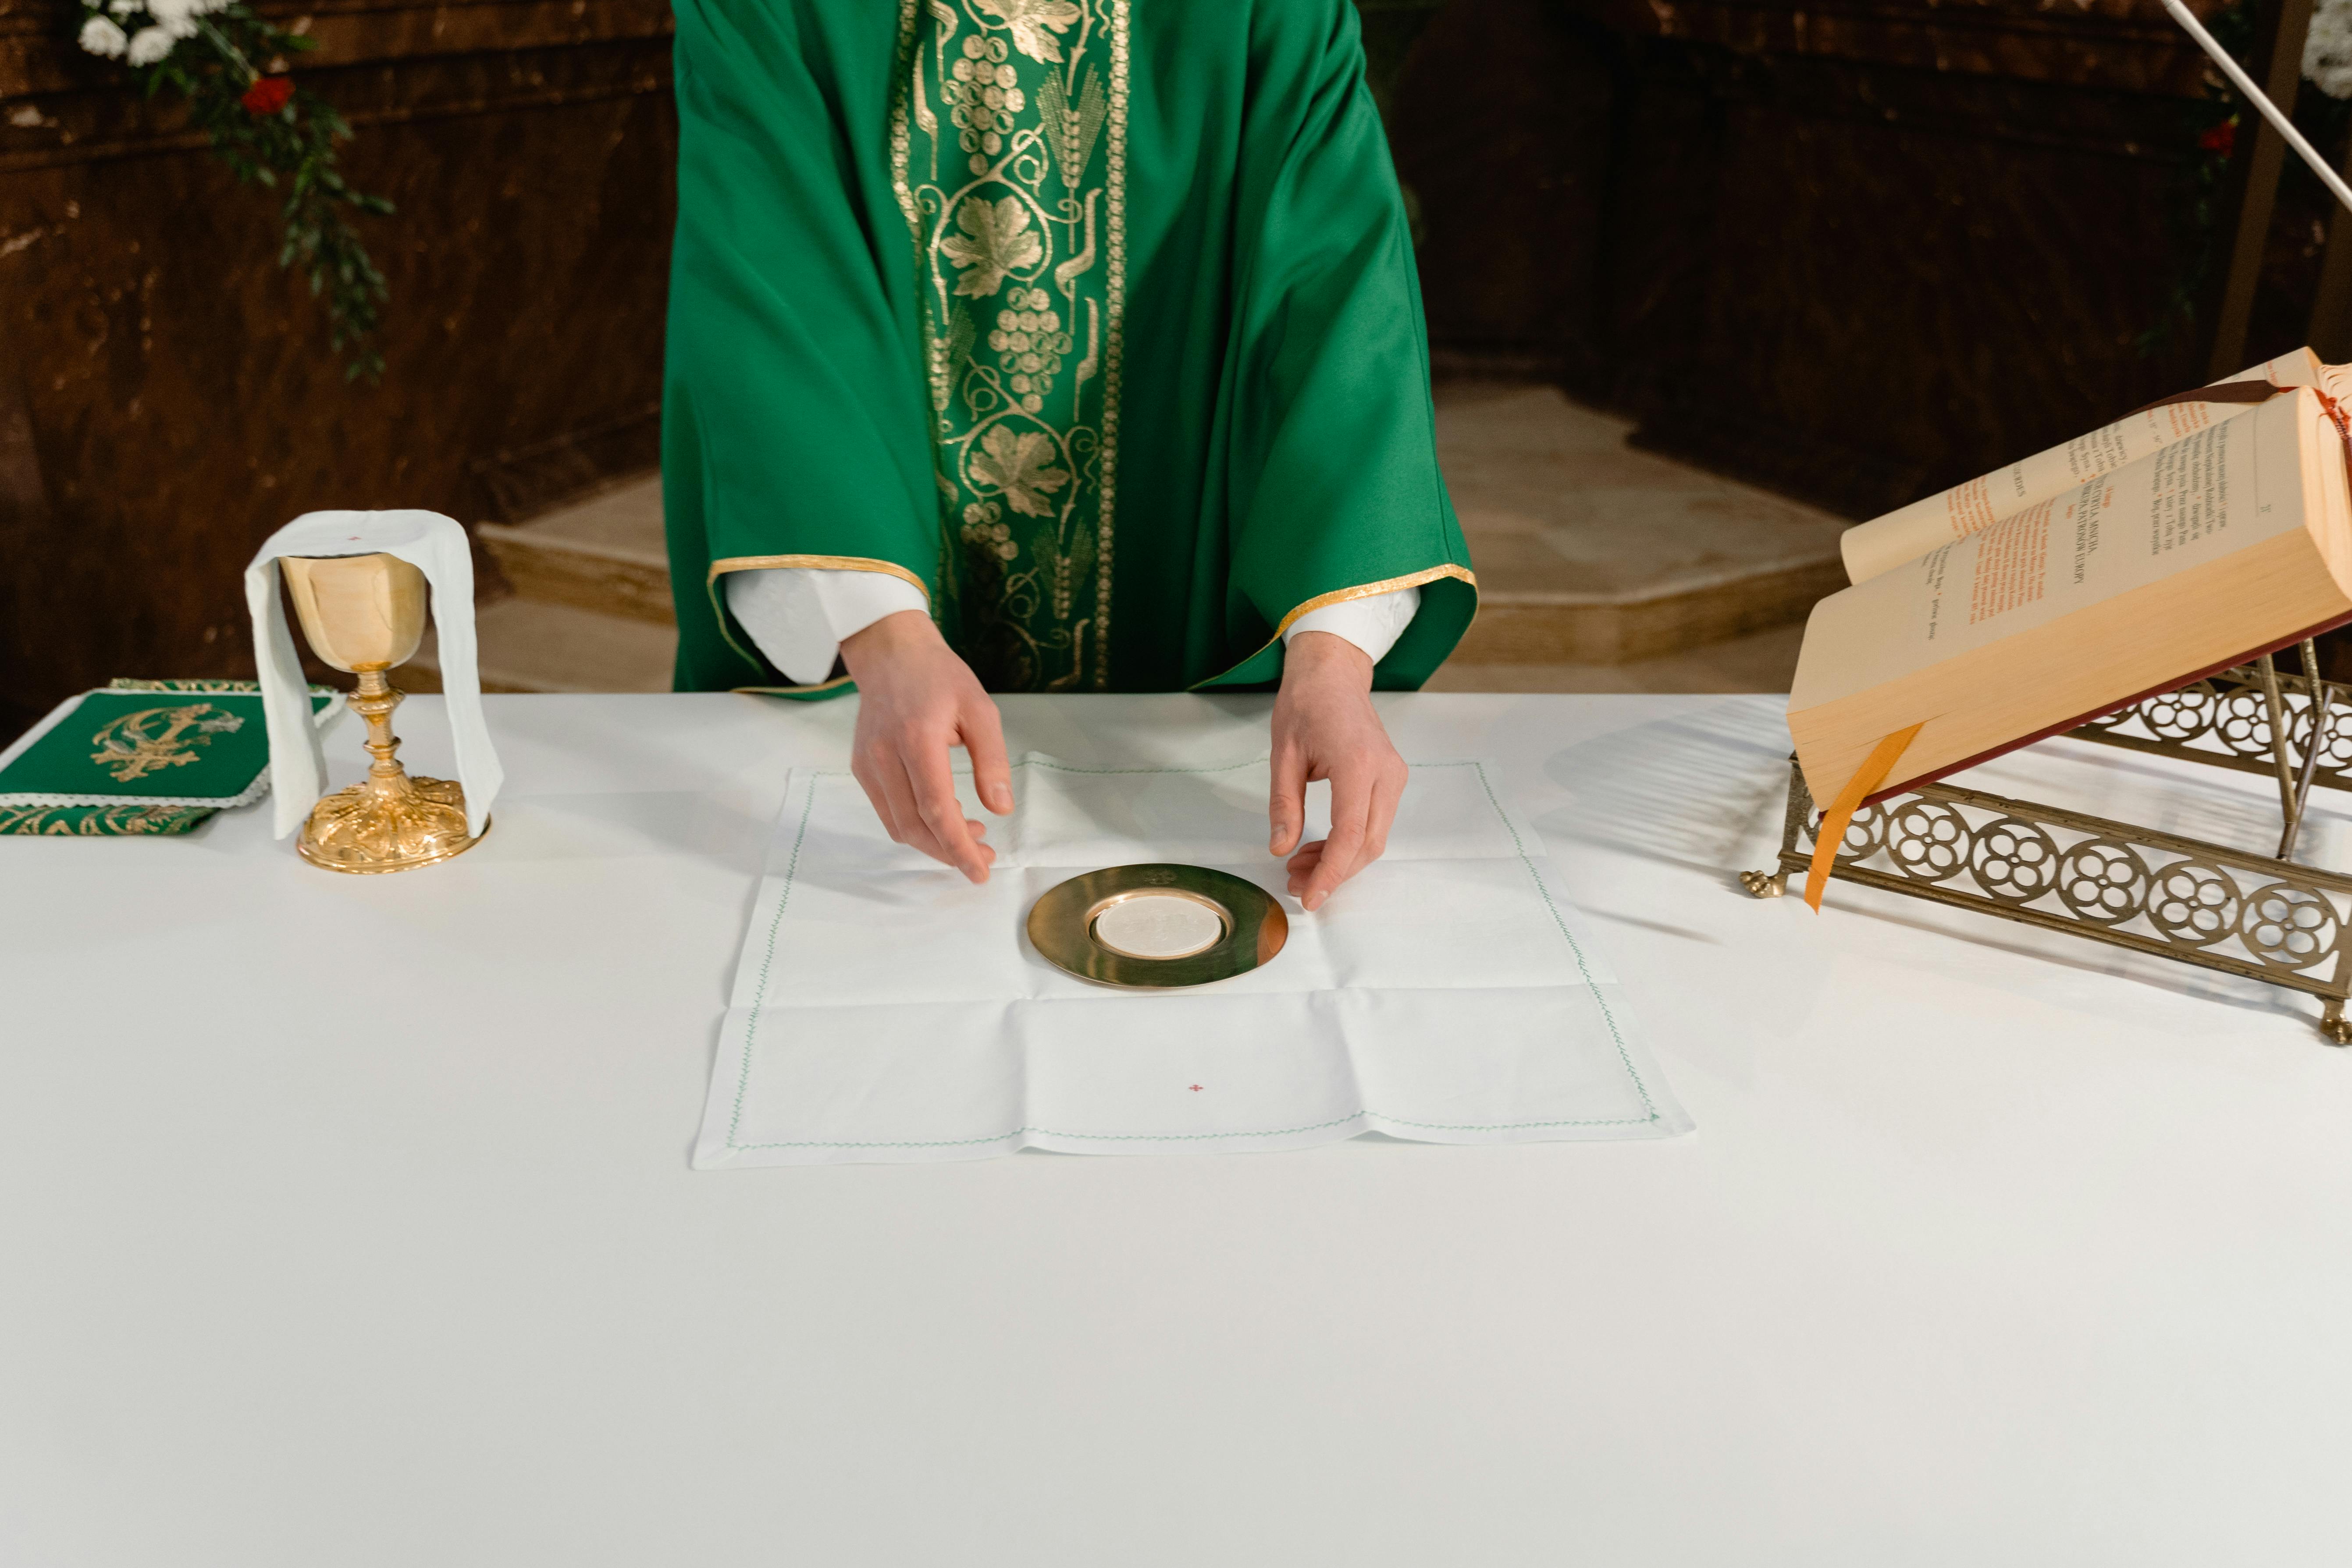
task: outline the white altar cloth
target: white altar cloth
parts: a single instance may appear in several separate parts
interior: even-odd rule
[[[1483,1143],[1668,1136],[1690,1126],[1634,1033],[1632,1009],[1535,834],[1505,807],[1488,765],[1475,761],[1416,763],[1383,856],[1311,914],[1289,900],[1289,941],[1271,963],[1212,985],[1178,992],[1116,991],[1062,973],[1025,941],[1030,906],[1068,877],[1113,866],[1175,861],[1223,871],[1282,896],[1283,864],[1266,851],[1269,770],[1263,760],[1181,768],[1124,761],[1088,767],[1032,753],[1011,769],[1016,810],[991,828],[998,859],[982,886],[888,838],[859,784],[845,771],[799,770],[788,786],[739,962],[694,1161],[698,1167],[975,1159],[1030,1147],[1093,1154],[1265,1152],[1337,1142],[1370,1131],[1423,1142]],[[1309,837],[1326,832],[1327,789],[1311,791]],[[967,816],[983,816],[966,774],[958,775]]]
[[[761,858],[791,768],[845,766],[854,709],[720,695],[486,699],[508,781],[485,842],[447,864],[388,878],[321,873],[245,810],[184,839],[0,839],[0,1563],[53,1568],[635,1568],[676,1563],[1160,1568],[1233,1563],[1685,1568],[2198,1568],[2352,1563],[2352,1054],[2319,1043],[2309,1000],[2022,927],[1833,883],[1824,913],[1741,896],[1731,873],[1767,863],[1780,829],[1788,742],[1772,698],[1381,695],[1380,710],[1408,756],[1491,758],[1640,1002],[1645,1035],[1699,1130],[1680,1139],[1434,1149],[1369,1136],[1300,1154],[841,1166],[709,1175],[687,1162]],[[1263,698],[1005,698],[1009,744],[1068,759],[1242,760],[1265,749]],[[2263,776],[2195,772],[2067,742],[1961,781],[2098,808],[2114,791],[2167,785],[2164,826],[2261,847],[2276,794]],[[447,777],[447,727],[425,695],[403,755]],[[2314,858],[2348,866],[2347,796],[2319,792]],[[327,737],[331,786],[362,776],[359,725]]]

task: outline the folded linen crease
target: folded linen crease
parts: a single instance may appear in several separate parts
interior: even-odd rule
[[[1082,1152],[1234,1152],[1307,1147],[1372,1130],[1420,1142],[1471,1143],[1671,1136],[1690,1125],[1641,1042],[1627,1001],[1532,831],[1504,805],[1489,763],[1416,762],[1387,854],[1311,916],[1290,905],[1290,941],[1268,964],[1213,985],[1160,993],[1099,988],[1053,967],[1025,942],[1025,915],[1038,896],[1072,875],[1113,865],[1176,860],[1225,870],[1280,895],[1282,868],[1264,851],[1265,760],[1192,767],[1077,766],[1034,752],[1013,765],[1017,808],[995,837],[1001,853],[989,883],[975,888],[885,836],[854,780],[843,772],[803,770],[793,774],[740,959],[693,1162],[697,1167],[982,1158],[1032,1147]]]

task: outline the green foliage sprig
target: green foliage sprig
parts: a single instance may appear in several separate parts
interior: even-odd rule
[[[387,292],[386,283],[349,219],[353,212],[389,216],[391,202],[351,188],[337,166],[335,146],[352,133],[337,110],[287,73],[287,59],[314,47],[310,39],[280,27],[235,0],[84,0],[78,42],[89,53],[123,61],[147,98],[172,91],[184,99],[192,120],[241,182],[283,190],[281,267],[299,267],[328,311],[334,350],[345,355],[347,377],[381,375],[383,359],[374,342]]]

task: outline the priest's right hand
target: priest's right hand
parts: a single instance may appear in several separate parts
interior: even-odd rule
[[[950,649],[926,614],[906,610],[884,617],[842,641],[841,653],[861,697],[853,745],[853,772],[892,837],[956,868],[975,883],[986,882],[995,852],[984,843],[985,824],[964,816],[955,793],[949,752],[960,743],[971,760],[976,794],[987,810],[1001,816],[1013,810],[1008,762],[997,709],[966,663]]]

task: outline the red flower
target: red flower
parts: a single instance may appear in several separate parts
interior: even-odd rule
[[[2231,156],[2233,153],[2237,121],[2233,119],[2207,129],[2199,138],[2199,147],[2224,158]]]
[[[284,76],[257,77],[241,97],[240,103],[251,115],[264,117],[279,112],[290,99],[293,89],[290,78]]]

